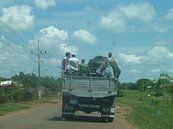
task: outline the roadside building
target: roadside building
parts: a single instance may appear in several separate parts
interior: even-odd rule
[[[1,87],[7,87],[12,86],[16,83],[14,81],[10,80],[6,81],[1,81],[0,84]]]

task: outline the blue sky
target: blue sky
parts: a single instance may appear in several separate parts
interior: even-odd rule
[[[40,43],[41,50],[46,50],[47,54],[42,56],[44,61],[41,65],[41,70],[42,76],[51,76],[58,77],[60,70],[56,68],[60,65],[65,51],[76,52],[80,59],[84,58],[88,60],[98,55],[102,55],[106,56],[109,51],[112,51],[122,71],[120,79],[122,81],[131,81],[133,82],[140,78],[149,78],[153,79],[158,77],[160,73],[173,73],[173,25],[173,1],[169,0],[162,1],[154,0],[89,0],[87,1],[81,0],[16,0],[10,1],[4,0],[0,0],[0,76],[10,77],[10,76],[22,71],[26,73],[37,73],[37,64],[33,61],[36,60],[36,56],[31,54],[31,51],[36,52],[38,39]]]

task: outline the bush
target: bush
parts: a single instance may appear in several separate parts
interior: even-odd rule
[[[3,104],[7,102],[8,100],[6,96],[2,96],[1,94],[0,99],[0,104]]]
[[[16,90],[11,93],[11,94],[13,101],[18,102],[20,101],[22,97],[22,92],[24,91],[20,90]]]
[[[124,93],[120,90],[118,89],[117,93],[117,97],[123,97],[124,95]]]
[[[23,92],[21,99],[23,101],[32,101],[33,96],[31,92],[27,91]]]
[[[163,96],[163,92],[161,91],[155,91],[155,93],[153,94],[156,98],[157,97]]]

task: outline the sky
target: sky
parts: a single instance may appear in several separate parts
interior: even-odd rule
[[[173,74],[173,0],[112,0],[31,0],[0,0],[0,76],[5,77],[10,77],[20,72],[29,73],[37,73],[37,53],[38,39],[40,44],[40,50],[42,51],[41,58],[43,61],[41,64],[41,76],[49,76],[60,77],[60,68],[64,53],[68,51],[76,53],[78,58],[88,60],[98,55],[107,56],[107,52],[112,52],[121,70],[120,81],[123,82],[134,82],[141,78],[148,78],[153,79],[158,78],[161,73]]]

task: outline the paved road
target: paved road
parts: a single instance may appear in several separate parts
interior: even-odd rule
[[[60,116],[61,116],[61,104],[45,104],[43,106],[24,111],[18,112],[4,116],[1,116],[0,119],[0,129],[136,129],[133,127],[124,120],[121,114],[118,114],[115,119],[113,123],[105,123],[100,119],[96,119],[96,117],[95,116],[89,117],[90,116],[80,117],[78,116],[73,119],[74,120],[63,121]]]

